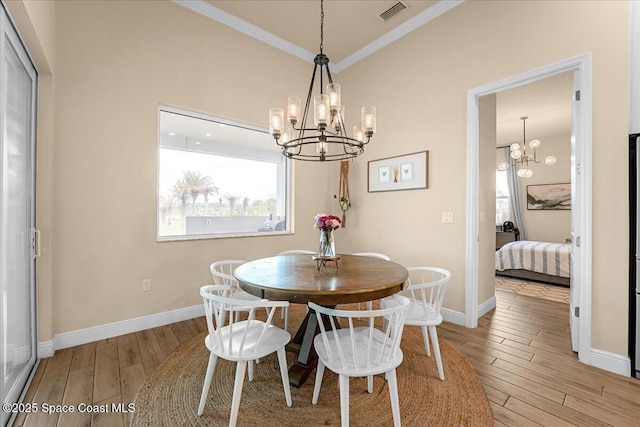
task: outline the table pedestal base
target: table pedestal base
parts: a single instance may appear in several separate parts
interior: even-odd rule
[[[289,381],[292,386],[299,388],[307,379],[311,373],[317,365],[317,358],[315,358],[310,365],[304,365],[297,362],[292,365],[289,369]]]
[[[299,348],[299,352],[297,360],[289,369],[289,381],[291,386],[299,387],[304,383],[310,374],[317,366],[317,356],[313,344],[313,340],[320,331],[315,310],[309,309],[294,338],[289,346],[291,348]],[[330,324],[325,326],[330,328]]]

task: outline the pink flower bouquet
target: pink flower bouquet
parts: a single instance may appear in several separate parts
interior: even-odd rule
[[[320,230],[335,230],[340,226],[341,220],[338,216],[323,214],[319,214],[314,217],[315,221],[314,228]]]

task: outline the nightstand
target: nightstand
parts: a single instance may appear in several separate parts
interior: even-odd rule
[[[519,230],[516,230],[510,231],[496,231],[496,250],[497,250],[507,243],[519,240]]]

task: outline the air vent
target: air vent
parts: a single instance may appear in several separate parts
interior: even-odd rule
[[[408,8],[408,6],[405,2],[401,1],[396,3],[386,10],[379,15],[379,18],[383,21],[388,21],[388,20],[402,11]]]

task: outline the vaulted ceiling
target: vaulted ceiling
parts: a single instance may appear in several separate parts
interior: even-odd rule
[[[416,0],[324,0],[324,52],[331,60],[333,74],[338,72],[389,44],[461,4],[465,0],[428,1]],[[310,62],[319,51],[320,39],[320,0],[173,0],[179,4]],[[527,115],[527,139],[567,134],[571,121],[572,74],[568,73],[497,94],[497,144],[502,145],[522,140],[522,125],[521,116]],[[385,21],[379,15],[400,3],[400,11]]]

